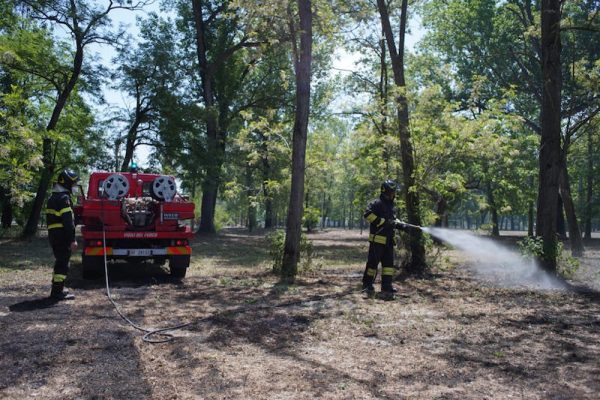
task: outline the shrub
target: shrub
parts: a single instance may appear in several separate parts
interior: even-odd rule
[[[317,261],[313,245],[305,233],[301,233],[300,250],[300,257],[298,265],[298,274],[303,275],[315,272],[322,268],[322,262]],[[282,230],[277,230],[267,235],[266,237],[269,244],[269,254],[272,260],[272,272],[280,276],[282,269],[282,265],[285,242],[285,232]]]
[[[308,207],[304,209],[303,219],[303,224],[310,233],[313,229],[317,227],[320,219],[320,209],[312,207]]]
[[[557,272],[563,277],[567,279],[571,278],[579,268],[579,261],[575,258],[565,253],[562,242],[558,241],[556,249],[557,259],[556,258],[557,268]],[[526,257],[535,258],[540,258],[543,253],[543,239],[540,237],[526,237],[518,243],[522,254]]]

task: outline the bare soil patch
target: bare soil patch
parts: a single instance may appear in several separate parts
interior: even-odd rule
[[[161,327],[190,322],[189,327],[172,332],[175,340],[160,345],[143,342],[141,333],[122,321],[106,298],[103,281],[83,281],[79,256],[74,257],[67,285],[78,296],[74,302],[53,304],[43,300],[48,295],[52,258],[44,237],[26,243],[4,239],[0,247],[0,399],[122,399],[485,399],[516,398],[539,399],[597,399],[600,391],[600,295],[597,291],[600,271],[600,248],[591,243],[571,291],[536,291],[525,288],[500,288],[472,277],[465,257],[447,249],[437,259],[433,279],[397,281],[398,299],[389,302],[364,298],[359,289],[366,252],[365,234],[336,230],[311,235],[323,269],[299,278],[295,285],[282,285],[269,272],[269,255],[263,231],[249,235],[237,229],[215,235],[196,238],[192,267],[183,283],[171,282],[166,269],[150,265],[135,266],[117,265],[110,269],[111,291],[125,314],[142,326]]]

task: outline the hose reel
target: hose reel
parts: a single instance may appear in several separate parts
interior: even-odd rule
[[[173,200],[176,194],[176,184],[174,178],[167,176],[160,176],[155,178],[152,184],[150,192],[152,197],[157,200],[169,202]]]
[[[104,196],[111,200],[116,200],[122,198],[128,194],[130,185],[128,180],[121,174],[116,173],[109,176],[102,184],[102,188]]]

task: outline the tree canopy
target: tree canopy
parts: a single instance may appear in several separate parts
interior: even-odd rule
[[[542,15],[547,2],[475,0],[377,1],[162,1],[159,6],[143,1],[27,1],[2,2],[0,12],[0,199],[5,229],[15,220],[28,235],[36,231],[46,192],[53,176],[68,165],[84,175],[95,169],[125,170],[132,161],[142,162],[142,169],[177,175],[185,192],[197,202],[200,232],[213,233],[225,225],[242,225],[251,229],[287,226],[286,260],[296,263],[300,224],[309,230],[329,227],[362,228],[362,210],[384,179],[397,179],[405,191],[398,202],[401,217],[414,224],[486,229],[495,236],[506,228],[527,230],[533,236],[549,217],[537,216],[548,188],[544,175],[546,116],[555,117],[557,153],[550,156],[555,164],[556,197],[548,213],[566,216],[567,231],[553,226],[541,236],[569,235],[575,253],[584,249],[578,238],[599,229],[600,56],[600,22],[598,1],[580,0],[563,3],[551,32],[560,44],[555,75],[560,77],[560,89],[552,91],[558,114],[546,111],[548,51]],[[137,14],[135,36],[110,21],[115,12]],[[421,237],[409,239],[414,271],[426,269]],[[420,20],[423,39],[411,49],[404,45],[408,27]],[[109,107],[103,96],[108,90],[127,99],[121,107]],[[350,72],[336,67],[341,54],[353,62]],[[98,50],[112,48],[115,55],[109,63],[97,56]]]

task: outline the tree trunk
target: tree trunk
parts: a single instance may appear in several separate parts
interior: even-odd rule
[[[434,223],[434,227],[447,227],[448,225],[447,217],[448,205],[446,200],[443,195],[439,194],[440,193],[435,193],[434,199],[436,204],[436,211],[435,209],[436,217]]]
[[[271,178],[271,168],[268,156],[268,142],[264,135],[260,135],[263,141],[262,146],[263,146],[262,165],[262,175],[263,179],[262,188],[264,200],[264,209],[265,207],[264,216],[265,221],[264,225],[265,229],[273,228],[273,200],[271,196],[270,190],[268,186],[268,183]]]
[[[120,156],[120,151],[122,140],[121,138],[117,138],[114,143],[114,150],[113,148],[114,155],[114,163],[112,167],[113,167],[115,171],[118,171],[121,165]]]
[[[497,237],[501,235],[499,233],[499,229],[498,214],[496,208],[492,208],[491,213],[491,221],[492,227],[491,236]]]
[[[355,222],[354,219],[354,212],[352,206],[351,207],[349,210],[348,223],[348,229],[352,230],[354,227]]]
[[[534,234],[534,203],[530,201],[528,209],[528,236],[533,238]]]
[[[539,160],[539,182],[537,216],[537,236],[541,236],[543,241],[543,253],[540,259],[542,267],[552,273],[556,273],[557,267],[556,263],[557,253],[556,224],[558,188],[560,165],[561,99],[561,87],[562,83],[560,55],[561,51],[560,32],[560,0],[542,0],[541,14],[542,70],[542,79],[543,85],[541,111],[541,136]]]
[[[383,29],[382,31],[382,38],[380,41],[380,79],[379,83],[381,118],[381,126],[380,130],[383,137],[387,136],[388,132],[388,109],[387,111],[388,103],[388,68],[386,58],[386,47]],[[391,170],[392,172],[391,163],[392,153],[388,148],[388,146],[384,146],[382,155],[385,166],[385,172],[386,176],[391,176]]]
[[[0,186],[0,199],[1,209],[2,215],[0,221],[2,228],[7,229],[12,226],[13,216],[13,210],[11,202],[10,203],[11,197],[10,192],[4,188]]]
[[[202,184],[202,190],[201,213],[198,231],[196,232],[211,233],[216,233],[216,228],[214,224],[216,204],[216,200],[218,183],[214,181],[211,181],[206,178]]]
[[[282,266],[282,278],[292,283],[296,277],[300,250],[301,226],[303,210],[303,205],[305,161],[305,156],[309,115],[312,48],[312,13],[310,0],[298,0],[300,20],[300,45],[299,54],[295,54],[296,92],[296,108],[293,135],[292,168],[291,188],[286,227],[286,233]]]
[[[125,152],[123,160],[121,164],[120,171],[126,171],[128,170],[133,158],[135,147],[135,142],[137,138],[137,131],[141,122],[137,115],[139,114],[136,110],[136,117],[133,123],[129,129],[127,135],[125,145]]]
[[[397,50],[394,40],[394,34],[390,23],[389,14],[385,0],[377,0],[381,22],[392,64],[395,85],[400,89],[397,99],[399,131],[401,150],[401,155],[404,184],[404,195],[406,203],[408,222],[416,226],[421,226],[419,198],[414,177],[415,172],[413,150],[409,127],[409,115],[407,99],[404,93],[405,88],[404,65],[404,45],[407,17],[407,6],[408,0],[402,0],[402,10],[399,33],[399,45]],[[424,273],[427,267],[425,259],[425,250],[421,230],[416,229],[410,231],[410,241],[411,259],[406,272],[412,275],[420,275]]]
[[[268,197],[266,198],[265,199],[265,216],[264,214],[265,221],[264,225],[265,229],[273,228],[273,220],[274,222],[273,215],[273,203],[272,198]]]
[[[566,229],[564,214],[563,202],[562,198],[559,192],[557,208],[556,225],[556,233],[559,240],[567,240]]]
[[[254,203],[254,199],[252,198],[254,191],[252,188],[253,184],[252,177],[252,168],[248,163],[246,166],[246,195],[248,204],[247,211],[248,217],[247,222],[247,226],[250,233],[255,229],[257,224],[256,207]]]
[[[594,153],[592,135],[593,129],[589,129],[588,133],[587,142],[587,185],[586,183],[587,189],[585,207],[585,220],[584,224],[585,238],[591,241],[592,225],[592,210],[593,188],[593,161]]]
[[[486,188],[487,190],[487,198],[490,208],[492,229],[491,234],[494,238],[500,236],[499,231],[498,216],[497,209],[490,182],[487,182]]]
[[[569,232],[569,242],[571,247],[572,257],[579,257],[583,256],[583,252],[584,250],[578,222],[576,217],[575,208],[571,193],[568,172],[566,166],[566,155],[563,153],[563,161],[561,164],[561,169],[559,177],[559,184],[560,196],[562,199]]]
[[[43,167],[40,180],[34,201],[25,227],[23,233],[23,238],[30,238],[37,232],[40,216],[46,197],[47,191],[51,181],[55,166],[54,159],[57,144],[51,138],[47,137],[43,139]],[[50,119],[46,127],[46,132],[51,132],[56,128],[61,114],[73,89],[74,89],[80,75],[84,56],[84,49],[81,43],[82,38],[76,38],[77,43],[75,56],[73,62],[73,71],[68,81],[58,97]]]

